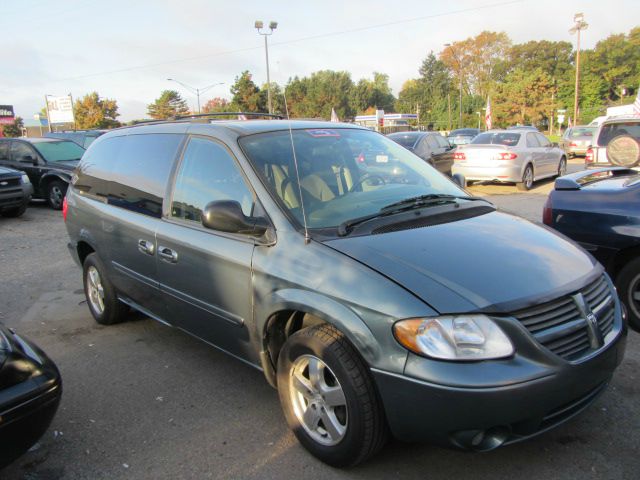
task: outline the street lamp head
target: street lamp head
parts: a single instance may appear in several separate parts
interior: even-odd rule
[[[576,13],[574,16],[574,20],[576,23],[584,21],[584,14],[582,13]]]
[[[271,30],[275,30],[277,28],[278,24],[278,22],[272,21],[271,21],[269,25],[269,27]]]
[[[445,43],[444,46],[446,47],[450,47],[453,45],[450,43]]]
[[[165,80],[170,81],[175,81],[171,78],[168,78]]]
[[[264,25],[262,21],[255,21],[254,26],[258,30],[263,28]]]

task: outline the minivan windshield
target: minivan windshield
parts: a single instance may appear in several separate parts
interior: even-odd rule
[[[368,130],[331,128],[293,130],[290,137],[289,131],[278,131],[245,136],[239,140],[240,145],[256,171],[261,175],[266,186],[284,210],[289,212],[300,225],[304,225],[303,208],[306,215],[306,222],[309,229],[334,228],[347,221],[376,213],[397,202],[425,195],[445,195],[469,197],[466,193],[416,155],[380,134]],[[292,138],[294,143],[300,181],[298,185],[292,148]]]
[[[518,144],[520,137],[520,133],[500,132],[495,133],[484,133],[480,134],[474,138],[471,142],[471,144],[496,144],[508,146],[514,146]]]
[[[65,140],[60,141],[38,142],[32,145],[37,149],[47,162],[57,162],[64,161],[79,160],[85,151],[86,150],[75,143],[76,142]]]

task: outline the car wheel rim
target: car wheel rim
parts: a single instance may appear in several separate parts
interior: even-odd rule
[[[524,183],[527,189],[530,189],[532,185],[533,181],[533,177],[532,170],[528,168],[525,173],[524,179]]]
[[[311,355],[303,355],[295,360],[292,367],[290,377],[290,393],[294,414],[308,435],[315,441],[323,445],[330,446],[338,444],[345,436],[348,424],[347,406],[344,392],[337,378],[330,368],[320,359]]]
[[[564,176],[566,173],[566,161],[562,160],[561,161],[559,169],[559,176]]]
[[[629,285],[628,296],[628,305],[636,318],[640,318],[640,274],[637,274],[632,280]]]
[[[60,205],[62,201],[63,195],[61,188],[56,185],[54,185],[50,190],[50,199],[53,205],[57,206],[56,207]]]
[[[96,313],[101,315],[104,311],[104,289],[102,285],[100,275],[98,271],[94,266],[90,266],[87,271],[87,277],[88,297],[91,307]]]

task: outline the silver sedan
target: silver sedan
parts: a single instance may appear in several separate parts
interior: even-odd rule
[[[492,181],[508,183],[516,183],[518,189],[527,190],[532,188],[534,181],[549,177],[565,175],[567,162],[565,152],[539,132],[516,130],[505,130],[503,131],[485,132],[475,137],[470,144],[458,146],[454,156],[453,174],[462,174],[468,182],[479,181]]]

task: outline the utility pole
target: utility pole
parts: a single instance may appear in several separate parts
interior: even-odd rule
[[[462,128],[462,91],[463,87],[462,80],[462,66],[460,58],[457,49],[455,49],[453,44],[449,43],[446,43],[445,46],[450,48],[453,56],[456,61],[458,65],[459,85],[459,117],[458,128]]]
[[[451,118],[451,105],[450,92],[447,93],[448,107],[448,127],[449,133],[451,130],[451,125],[452,127]]]
[[[568,32],[573,35],[573,34],[577,33],[576,67],[574,100],[574,126],[579,124],[578,116],[579,114],[579,109],[578,105],[579,101],[579,73],[580,51],[580,32],[587,29],[588,23],[584,19],[584,13],[576,13],[574,16],[574,26]]]
[[[181,85],[196,95],[197,99],[198,114],[202,113],[201,112],[200,99],[200,94],[205,92],[211,88],[215,86],[222,85],[225,83],[224,82],[220,82],[212,84],[202,88],[197,88],[186,84],[180,81],[171,78],[167,78],[167,81],[172,81]]]
[[[272,105],[271,86],[270,78],[269,65],[268,46],[267,37],[273,34],[273,31],[278,27],[278,23],[272,20],[269,24],[269,32],[261,32],[265,24],[261,21],[255,21],[254,26],[260,35],[264,36],[265,50],[266,64],[267,82],[268,104],[268,113],[271,114],[273,113]]]

